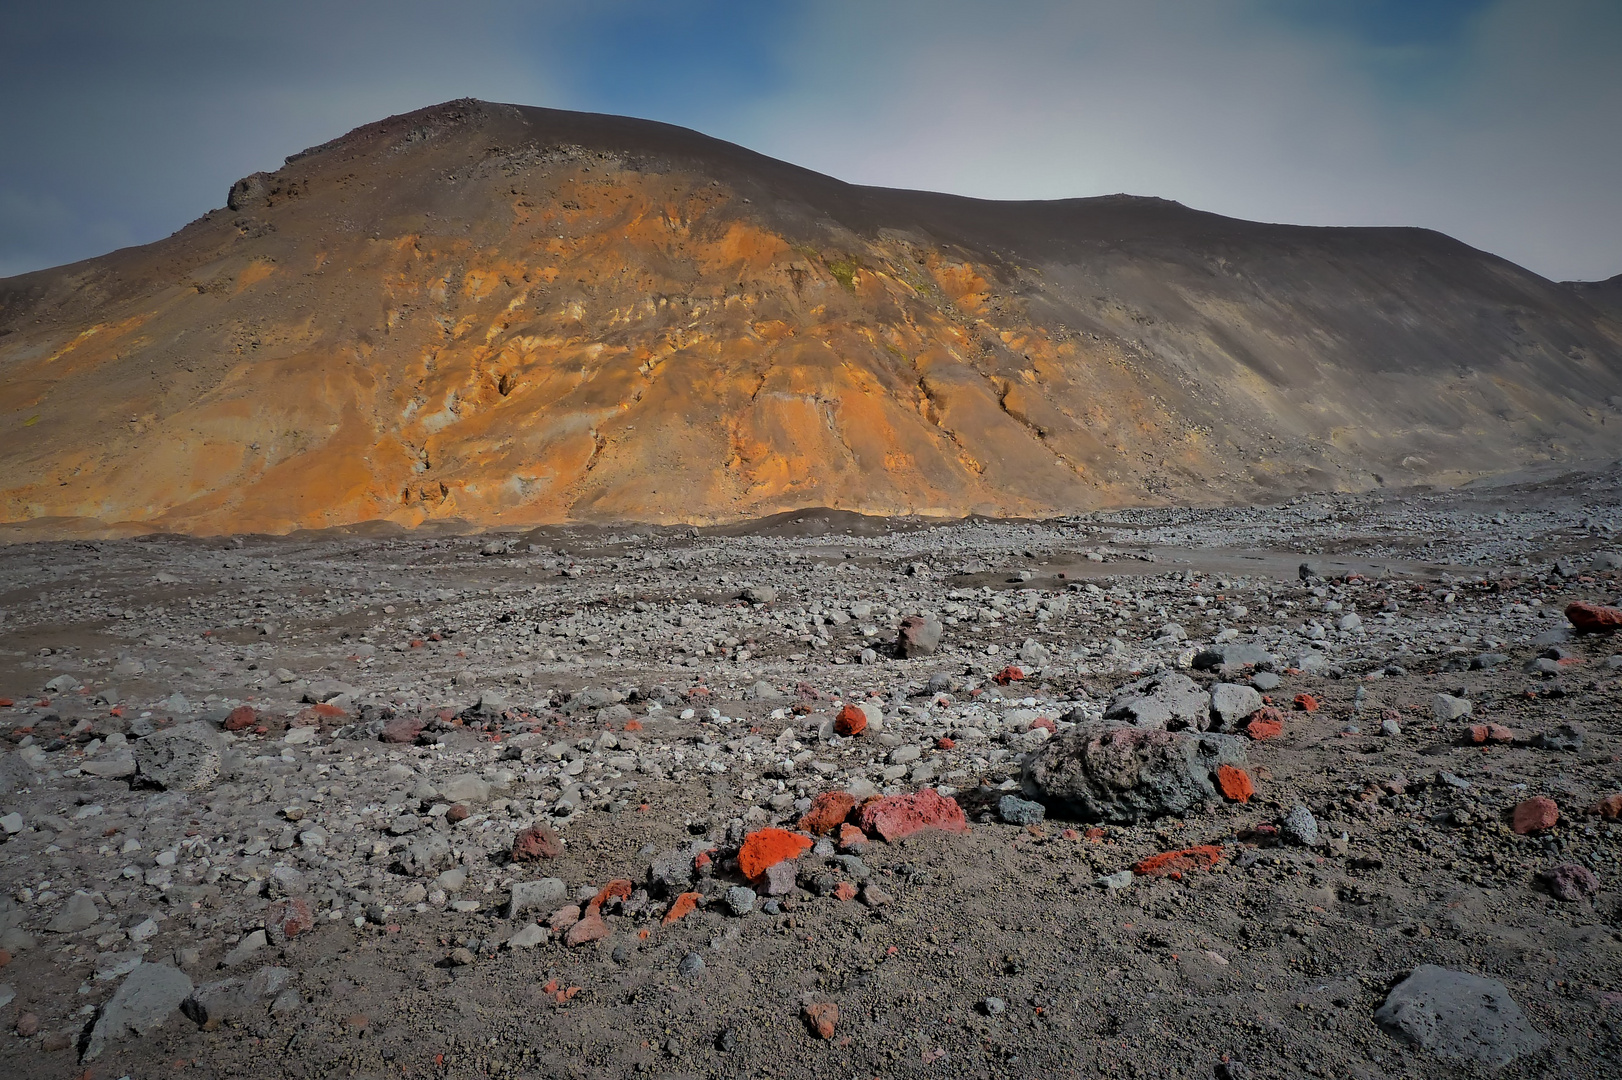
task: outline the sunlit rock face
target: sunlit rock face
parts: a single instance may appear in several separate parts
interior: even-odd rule
[[[888,515],[1046,515],[1126,503],[1246,501],[1296,491],[1458,481],[1527,466],[1617,455],[1622,446],[1622,323],[1599,302],[1439,235],[1416,230],[1309,229],[1237,222],[1147,198],[1000,203],[850,186],[687,131],[641,121],[462,101],[366,126],[232,187],[229,203],[159,243],[0,282],[0,519],[15,534],[283,531],[377,520],[503,527],[567,521],[724,522],[817,505]]]

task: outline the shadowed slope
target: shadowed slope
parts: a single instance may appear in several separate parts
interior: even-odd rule
[[[1622,392],[1622,322],[1602,304],[1433,232],[1395,229],[1314,229],[1238,222],[1148,198],[1009,203],[856,187],[678,128],[635,120],[461,101],[372,124],[238,183],[226,208],[155,244],[0,282],[0,520],[91,532],[107,526],[211,532],[459,519],[490,527],[570,520],[729,521],[815,505],[885,514],[1047,514],[1129,502],[1246,500],[1288,490],[1456,480],[1538,463],[1617,454],[1622,421],[1607,402]]]

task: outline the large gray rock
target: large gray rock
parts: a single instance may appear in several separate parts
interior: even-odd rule
[[[437,833],[432,833],[410,845],[399,854],[399,865],[406,874],[419,877],[434,876],[453,861],[453,851],[448,839]]]
[[[548,877],[535,880],[514,882],[511,888],[507,913],[509,918],[517,918],[535,910],[551,913],[567,896],[567,886],[563,880],[555,877]]]
[[[86,1063],[101,1055],[107,1041],[133,1035],[140,1036],[162,1024],[193,992],[193,982],[183,971],[167,965],[141,963],[130,973],[101,1011],[94,1025],[82,1058]]]
[[[1023,780],[1024,791],[1055,813],[1091,821],[1132,823],[1167,815],[1183,815],[1221,798],[1213,778],[1220,765],[1247,766],[1246,740],[1231,736],[1126,728],[1074,731],[1052,740],[1026,762]]]
[[[80,891],[71,895],[48,925],[46,930],[56,933],[73,933],[89,928],[99,920],[100,914],[93,898],[90,894]]]
[[[1240,722],[1263,706],[1262,695],[1252,686],[1230,683],[1218,683],[1211,689],[1211,730],[1227,732],[1236,730]]]
[[[902,658],[912,658],[935,653],[942,639],[943,627],[939,620],[919,615],[912,615],[901,620],[897,645],[898,652]]]
[[[1195,656],[1191,665],[1197,670],[1229,669],[1234,670],[1248,666],[1266,670],[1277,666],[1277,658],[1261,646],[1250,643],[1230,642],[1201,650]]]
[[[1430,965],[1421,965],[1392,990],[1373,1018],[1393,1036],[1424,1049],[1446,1061],[1470,1061],[1496,1068],[1541,1049],[1546,1044],[1500,981]]]
[[[106,779],[118,779],[134,775],[137,768],[135,760],[131,753],[126,751],[102,755],[82,761],[79,767],[82,773]]]
[[[1210,696],[1189,677],[1178,672],[1164,672],[1141,679],[1121,687],[1104,713],[1105,720],[1128,722],[1135,727],[1174,730],[1190,727],[1203,730],[1209,725]]]
[[[168,790],[199,790],[212,784],[219,776],[222,759],[223,739],[207,722],[196,721],[156,732],[137,741],[134,748],[134,758],[141,777],[150,783]]]
[[[249,1014],[264,1007],[291,984],[293,974],[290,969],[278,966],[264,966],[246,981],[234,978],[217,981],[197,988],[179,1005],[182,1012],[201,1027],[212,1030],[228,1019]]]

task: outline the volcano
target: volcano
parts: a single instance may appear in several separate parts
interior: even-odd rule
[[[1243,222],[1140,196],[1011,203],[851,185],[684,129],[640,120],[461,100],[370,124],[233,185],[226,205],[154,244],[0,282],[0,519],[14,535],[277,532],[377,521],[498,528],[565,522],[723,523],[816,506],[894,516],[1052,516],[1121,504],[1261,502],[1301,491],[1451,483],[1538,466],[1618,456],[1622,428],[1622,310],[1612,290],[1555,283],[1433,231],[1398,228],[1316,228]]]

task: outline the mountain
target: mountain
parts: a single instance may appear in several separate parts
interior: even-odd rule
[[[1570,289],[1594,307],[1608,314],[1615,319],[1622,319],[1622,273],[1609,279],[1590,282],[1576,281],[1563,283]]]
[[[1303,227],[1246,223],[1143,197],[1008,203],[854,186],[680,128],[623,118],[460,100],[365,126],[233,185],[228,202],[161,242],[0,282],[0,519],[25,533],[282,531],[376,520],[510,526],[566,521],[724,522],[817,506],[873,513],[1047,515],[1118,504],[1258,500],[1297,491],[1454,482],[1542,463],[1617,456],[1622,444],[1622,318],[1612,306],[1431,231]]]

